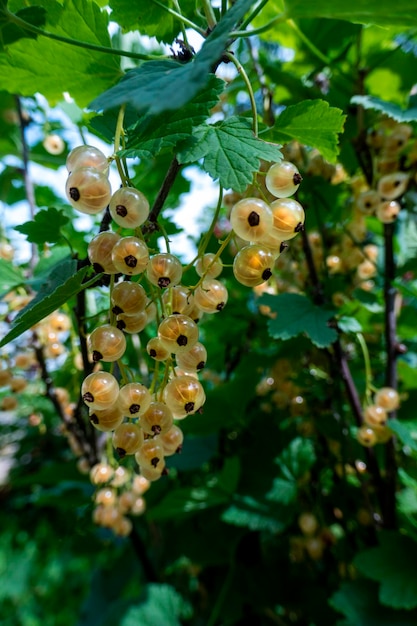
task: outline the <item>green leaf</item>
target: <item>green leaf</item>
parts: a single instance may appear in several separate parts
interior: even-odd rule
[[[417,607],[417,579],[415,575],[415,565],[417,558],[417,544],[407,536],[393,531],[384,531],[379,534],[380,546],[363,551],[354,558],[354,565],[366,576],[381,583],[379,593],[380,602],[384,605],[398,609],[412,609]]]
[[[147,584],[142,594],[140,603],[130,608],[119,623],[122,626],[154,626],[158,625],[163,626],[181,626],[182,623],[181,618],[186,616],[189,612],[189,608],[187,604],[172,586],[165,584],[155,584]]]
[[[417,24],[417,14],[414,0],[400,0],[389,11],[386,4],[378,0],[353,0],[347,4],[344,0],[335,0],[330,3],[326,0],[316,0],[314,3],[309,0],[292,0],[286,3],[286,16],[293,18],[314,18],[321,17],[325,18],[346,20],[357,23],[370,24],[377,24],[385,26],[395,26],[393,25],[405,26],[409,28]],[[272,0],[272,4],[277,6],[278,11],[281,4],[281,0]]]
[[[385,101],[379,98],[371,96],[354,96],[351,100],[352,103],[357,104],[366,109],[377,111],[401,123],[417,121],[417,107],[414,107],[407,110],[402,109],[401,107],[393,103]]]
[[[125,32],[139,30],[142,35],[146,35],[167,43],[172,43],[179,30],[177,20],[164,9],[164,7],[145,0],[116,0],[110,0],[109,5],[112,10],[111,18],[118,23]],[[186,11],[186,6],[187,2],[181,1],[181,8],[184,14],[191,18],[190,11]],[[169,0],[165,0],[164,4],[170,8],[177,9],[173,2]],[[193,3],[188,2],[191,8]]]
[[[363,329],[361,324],[356,318],[348,316],[341,316],[337,321],[338,328],[343,332],[346,333],[352,332],[355,333],[361,332]]]
[[[12,263],[3,259],[0,259],[0,297],[4,296],[7,293],[16,287],[23,284],[25,280],[22,273],[20,269],[12,265]]]
[[[227,503],[231,496],[219,488],[213,487],[189,488],[184,487],[170,491],[160,502],[149,510],[148,515],[148,519],[159,520],[170,520],[201,511],[216,506]]]
[[[396,434],[403,444],[415,451],[417,451],[417,422],[413,420],[414,421],[400,421],[396,419],[392,418],[387,422],[387,426]]]
[[[210,76],[209,84],[192,99],[187,105],[176,111],[154,116],[141,116],[133,128],[129,129],[127,149],[120,152],[121,156],[146,158],[156,155],[165,148],[172,149],[180,142],[191,136],[193,127],[203,123],[208,116],[210,110],[218,101],[218,97],[224,88],[224,82],[214,76]]]
[[[203,159],[203,168],[215,179],[219,179],[220,184],[225,188],[231,188],[236,191],[244,191],[252,181],[253,173],[259,169],[261,160],[278,162],[283,158],[278,145],[268,143],[258,138],[253,134],[251,122],[246,118],[233,116],[228,119],[213,125],[203,125],[194,130],[192,140],[186,143],[180,150],[178,157],[179,163],[188,163]]]
[[[301,143],[318,149],[326,160],[334,162],[339,152],[338,143],[338,134],[342,132],[346,117],[340,109],[331,106],[324,100],[305,100],[294,105],[287,107],[277,118],[271,133],[274,140],[283,143],[287,143],[295,139]]]
[[[309,440],[298,437],[291,441],[288,447],[284,449],[281,453],[275,460],[279,467],[282,473],[289,482],[292,482],[304,477],[316,461],[316,456],[313,443]]]
[[[279,478],[275,478],[271,490],[266,494],[266,498],[271,501],[280,503],[286,505],[293,503],[297,497],[297,484],[293,479],[292,481],[285,479]]]
[[[64,304],[73,296],[80,292],[84,287],[82,283],[85,276],[89,268],[85,267],[81,269],[74,275],[68,276],[69,262],[61,274],[57,272],[52,276],[50,281],[42,292],[42,299],[39,299],[39,295],[24,308],[14,320],[11,329],[7,334],[0,342],[0,347],[2,347],[17,337]],[[73,261],[73,267],[76,268],[76,261]]]
[[[382,607],[378,601],[376,585],[369,581],[359,580],[352,582],[343,582],[339,590],[334,593],[329,600],[330,605],[336,610],[344,614],[346,618],[345,620],[336,622],[338,626],[414,626],[417,619],[417,612],[412,613],[404,611],[395,611],[386,607]]]
[[[21,28],[15,24],[11,23],[7,15],[4,18],[0,15],[0,46],[7,46],[16,41],[23,38],[36,38],[37,35]],[[16,12],[16,16],[22,19],[32,25],[38,27],[44,26],[45,22],[45,16],[46,10],[42,7],[35,6],[33,7],[26,7]]]
[[[253,3],[252,0],[238,0],[218,23],[215,28],[205,41],[201,49],[191,62],[184,65],[175,61],[148,61],[138,68],[128,72],[119,83],[99,96],[89,105],[92,110],[103,111],[128,103],[139,112],[155,115],[171,110],[179,109],[192,99],[207,83],[212,69],[220,59],[229,39],[229,34]]]
[[[329,346],[337,339],[337,333],[335,329],[329,327],[328,323],[329,319],[333,317],[333,312],[319,307],[315,305],[305,296],[298,294],[291,294],[286,293],[277,295],[264,294],[259,300],[259,304],[264,304],[270,307],[273,313],[276,313],[276,318],[268,320],[269,333],[273,338],[287,340],[300,334],[305,333],[315,345],[321,348]]]
[[[39,211],[35,216],[34,220],[15,227],[16,230],[26,235],[29,242],[39,244],[43,244],[47,242],[54,243],[58,241],[62,238],[61,229],[69,220],[62,212],[57,210],[56,208],[51,207],[47,209]]]
[[[32,39],[19,40],[8,47],[7,54],[0,54],[0,73],[2,77],[2,89],[25,96],[30,96],[39,91],[51,102],[55,103],[61,101],[63,92],[69,92],[81,106],[86,105],[91,99],[114,83],[121,76],[118,57],[110,54],[85,49],[39,36],[36,40]],[[111,44],[107,29],[109,17],[105,11],[101,12],[98,6],[92,0],[66,0],[63,6],[51,0],[47,6],[47,18],[46,29],[55,34],[71,39],[75,39],[110,48]]]
[[[248,528],[253,531],[268,531],[274,533],[282,532],[288,524],[290,518],[289,514],[285,512],[282,519],[274,514],[270,506],[261,503],[251,497],[235,495],[234,503],[224,511],[221,517],[223,522],[240,527]]]

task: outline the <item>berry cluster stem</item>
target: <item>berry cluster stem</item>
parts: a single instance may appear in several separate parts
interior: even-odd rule
[[[96,45],[91,43],[69,38],[44,30],[33,25],[14,14],[6,9],[6,21],[11,22],[23,30],[63,43],[89,50],[109,54],[141,60],[160,60],[160,56],[132,52],[119,49]]]
[[[253,91],[251,83],[247,74],[245,70],[241,64],[238,60],[233,54],[229,52],[225,52],[225,56],[228,60],[234,64],[238,72],[241,76],[247,88],[250,100],[252,112],[252,117],[253,131],[255,136],[258,137],[258,117],[257,108]]]

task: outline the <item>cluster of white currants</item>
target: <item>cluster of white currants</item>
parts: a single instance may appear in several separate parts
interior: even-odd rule
[[[404,157],[407,146],[411,143],[413,128],[407,124],[396,124],[389,129],[382,127],[370,133],[368,137],[368,145],[375,153],[376,185],[362,192],[357,199],[357,205],[360,211],[367,215],[375,215],[381,222],[386,224],[393,223],[401,210],[400,200],[407,189],[410,179],[410,173],[402,170],[401,157]]]
[[[180,451],[184,436],[177,422],[201,410],[206,398],[197,374],[205,367],[207,355],[204,345],[200,342],[197,323],[203,314],[218,313],[227,304],[228,294],[226,286],[218,278],[224,268],[218,253],[202,253],[196,261],[195,269],[199,277],[197,285],[191,288],[181,284],[183,268],[180,260],[170,252],[151,254],[140,229],[149,216],[149,202],[141,192],[132,187],[123,186],[112,195],[108,177],[109,162],[101,151],[91,146],[81,146],[71,151],[67,159],[68,178],[66,188],[67,199],[76,210],[94,215],[108,207],[116,227],[115,231],[100,232],[88,245],[88,257],[96,272],[111,275],[109,322],[93,329],[87,341],[93,363],[118,363],[116,370],[111,364],[111,371],[97,370],[87,376],[82,383],[81,396],[88,408],[90,422],[100,431],[112,433],[113,446],[120,458],[133,454],[140,468],[140,476],[149,481],[157,480],[166,470],[166,457]],[[292,163],[286,161],[271,166],[266,176],[266,186],[269,192],[279,199],[270,204],[258,198],[244,198],[232,207],[231,222],[234,233],[249,243],[236,254],[233,270],[238,281],[248,286],[256,286],[270,278],[274,263],[282,248],[282,242],[292,238],[304,227],[304,211],[300,204],[289,197],[296,192],[301,180],[298,170]],[[162,373],[155,367],[152,381],[134,381],[122,361],[127,347],[126,335],[139,333],[154,321],[157,325],[157,333],[146,344],[147,355],[166,366]],[[115,500],[114,492],[110,488],[108,500],[98,502],[100,511]],[[121,229],[132,229],[134,234],[121,233]],[[108,523],[107,512],[104,516],[104,525]],[[122,521],[122,533],[127,523]]]
[[[357,439],[359,443],[366,447],[371,447],[378,443],[385,443],[391,438],[392,432],[387,425],[390,412],[397,410],[400,404],[399,394],[396,390],[390,387],[383,387],[374,394],[374,403],[365,407],[363,416],[364,420],[364,424],[357,430]]]
[[[289,161],[282,161],[271,166],[266,174],[265,185],[268,191],[278,199],[269,204],[260,198],[250,197],[239,200],[231,209],[230,220],[234,232],[243,240],[248,243],[236,254],[233,265],[233,272],[237,281],[246,286],[255,287],[266,281],[271,277],[274,264],[283,249],[283,243],[293,238],[303,229],[305,217],[304,209],[298,201],[289,197],[296,193],[302,179],[297,167]]]

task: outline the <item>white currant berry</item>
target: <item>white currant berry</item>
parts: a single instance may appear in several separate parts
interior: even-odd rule
[[[386,200],[393,200],[401,196],[406,190],[409,179],[409,174],[399,171],[398,171],[382,177],[379,181],[377,187],[378,193]]]
[[[258,244],[251,244],[241,249],[234,258],[233,267],[233,272],[235,277],[238,282],[246,286],[253,287],[259,285],[268,280],[272,276],[272,272],[274,265],[274,255],[266,248]]]
[[[202,407],[206,398],[204,390],[200,382],[192,376],[185,375],[174,377],[166,386],[164,390],[164,401],[171,411],[175,419],[182,419],[189,415],[194,413]]]
[[[302,180],[302,178],[296,165],[288,161],[281,161],[283,162],[273,164],[269,169],[266,175],[265,182],[266,187],[271,194],[278,198],[285,198],[293,195],[297,190]]]
[[[115,285],[111,293],[112,311],[116,316],[122,313],[129,315],[135,315],[143,311],[144,311],[147,301],[146,293],[142,285],[131,281],[124,281]]]
[[[114,431],[112,439],[113,446],[116,450],[120,458],[122,458],[127,455],[135,454],[140,448],[144,441],[144,434],[142,428],[137,424],[129,422],[125,422],[120,424]]]
[[[168,314],[180,314],[189,315],[194,306],[194,299],[192,293],[185,287],[181,285],[176,285],[165,290],[162,296],[162,301]]]
[[[274,235],[286,241],[291,239],[297,235],[304,227],[305,215],[304,210],[301,204],[292,198],[283,198],[272,202],[270,206],[273,214],[274,225]]]
[[[262,200],[258,198],[249,197],[241,200],[234,205],[231,210],[230,217],[231,225],[235,233],[245,241],[259,241],[266,233],[272,229],[273,225],[273,217],[272,212],[268,204]]]
[[[382,223],[386,224],[393,223],[396,219],[401,209],[400,204],[395,200],[386,200],[379,204],[376,210],[376,216]]]
[[[110,214],[115,222],[121,227],[134,229],[139,227],[147,220],[149,213],[149,203],[144,194],[134,188],[128,187],[122,187],[115,192],[111,198],[109,205]]]
[[[116,324],[117,328],[126,333],[130,334],[134,334],[139,333],[147,326],[148,322],[148,318],[147,314],[145,310],[133,315],[129,315],[122,313],[117,316],[116,320]]]
[[[107,173],[109,165],[106,157],[98,148],[88,145],[82,145],[71,150],[66,159],[66,166],[68,171],[71,172],[76,169],[83,167],[90,167],[95,169],[102,173]]]
[[[139,421],[140,425],[144,432],[151,436],[165,433],[173,426],[173,416],[171,411],[165,403],[156,401],[151,403],[146,411],[140,415]]]
[[[398,392],[392,387],[383,387],[376,392],[374,398],[374,403],[378,406],[382,407],[388,412],[396,410],[399,407],[400,401]]]
[[[191,349],[184,353],[176,354],[176,361],[179,368],[185,372],[190,372],[192,373],[201,371],[205,367],[207,359],[207,351],[203,344],[198,341]]]
[[[210,278],[215,278],[220,275],[223,269],[223,265],[220,258],[216,258],[216,255],[213,253],[205,253],[203,256],[198,258],[195,268],[197,273],[200,277],[204,276]]]
[[[91,240],[88,246],[88,257],[94,269],[97,273],[116,274],[118,270],[113,263],[112,258],[112,252],[115,245],[120,239],[119,235],[110,231],[106,231],[98,234]]]
[[[175,286],[181,281],[182,275],[182,264],[176,256],[168,253],[160,253],[151,257],[146,271],[147,277],[150,282],[162,289],[171,286]]]
[[[151,395],[149,389],[143,384],[135,382],[136,383],[129,383],[121,387],[118,398],[118,403],[124,416],[131,418],[138,417],[142,413],[147,410],[151,402]]]
[[[161,322],[158,328],[158,337],[163,347],[171,353],[176,354],[187,351],[194,346],[198,340],[199,332],[197,325],[189,316],[181,315],[170,315]]]
[[[118,270],[120,272],[127,275],[138,275],[144,272],[149,261],[149,251],[143,240],[133,236],[128,236],[120,239],[113,248],[112,255],[112,260],[114,265]]]
[[[159,338],[160,337],[152,337],[148,342],[146,348],[147,352],[154,360],[159,361],[165,361],[171,354],[170,350],[169,350],[163,346]]]
[[[206,278],[199,287],[195,290],[194,297],[195,305],[202,311],[206,313],[216,313],[222,310],[226,305],[228,298],[228,292],[226,286],[221,282],[216,279]]]
[[[81,392],[82,398],[89,408],[101,410],[106,409],[114,405],[118,399],[119,389],[119,385],[115,377],[110,373],[103,371],[95,372],[87,376],[82,383]]]
[[[82,167],[73,170],[69,175],[66,184],[66,196],[71,205],[80,212],[92,215],[96,214],[104,210],[109,203],[111,196],[111,187],[108,179],[104,174],[93,168],[89,167]]]
[[[181,451],[182,446],[184,438],[183,432],[177,425],[173,425],[168,431],[163,434],[158,435],[156,438],[158,444],[162,445],[165,456],[170,456]]]
[[[89,348],[92,352],[93,361],[97,361],[112,362],[120,359],[124,354],[126,347],[126,339],[122,331],[108,323],[94,329],[88,339],[88,344]]]
[[[97,430],[104,432],[110,432],[117,428],[123,421],[123,415],[117,403],[108,408],[102,409],[90,409],[89,416],[90,421]]]

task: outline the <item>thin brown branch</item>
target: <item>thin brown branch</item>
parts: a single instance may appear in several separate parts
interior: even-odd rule
[[[45,385],[45,395],[51,402],[55,409],[57,414],[66,427],[69,432],[74,436],[84,455],[91,465],[97,462],[95,438],[89,437],[86,428],[85,422],[80,415],[77,415],[77,411],[74,411],[73,419],[66,414],[62,405],[58,398],[54,387],[52,378],[48,370],[44,353],[44,349],[35,332],[33,335],[33,345],[36,357],[40,370],[42,379]]]
[[[384,285],[385,321],[386,365],[385,382],[386,386],[396,389],[398,385],[397,374],[398,340],[397,342],[395,303],[397,292],[393,284],[395,277],[395,262],[393,241],[395,224],[384,224],[384,249],[385,253],[384,264]],[[389,528],[396,528],[396,500],[397,466],[395,454],[395,443],[393,438],[386,443],[385,456],[386,466],[384,510],[384,527]],[[395,418],[396,412],[390,413],[390,419]]]
[[[142,229],[143,234],[154,232],[157,228],[157,220],[169,193],[181,168],[181,166],[175,156],[169,167],[166,175],[159,191],[149,215],[148,221]]]
[[[30,176],[29,167],[29,150],[26,138],[27,119],[25,117],[21,104],[21,99],[17,95],[15,98],[19,122],[21,142],[22,152],[23,172],[23,176],[26,198],[28,203],[30,218],[33,220],[35,216],[36,209],[36,205],[33,182]],[[31,271],[33,271],[38,259],[37,245],[33,243],[31,245],[31,257],[29,263]]]

